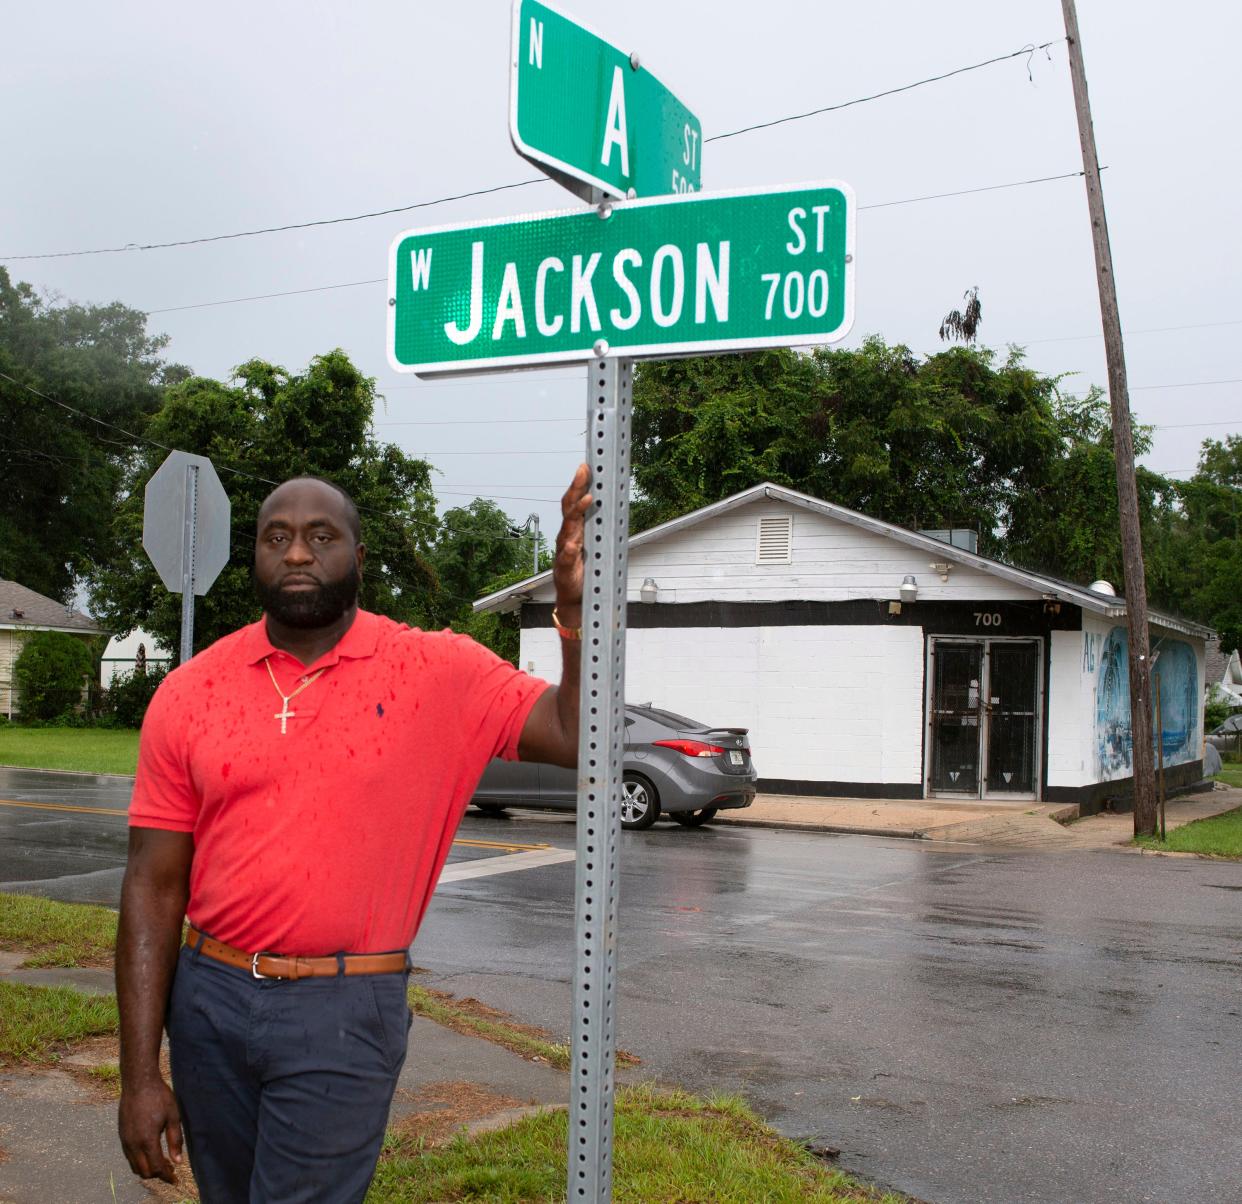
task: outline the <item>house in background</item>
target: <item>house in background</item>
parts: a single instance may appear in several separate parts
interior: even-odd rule
[[[762,790],[861,797],[1076,801],[1086,813],[1133,792],[1125,603],[1105,582],[1088,589],[979,556],[962,532],[918,533],[777,485],[763,484],[630,538],[625,697],[707,721],[748,726]],[[1170,788],[1202,777],[1204,649],[1210,630],[1174,617],[1151,613],[1150,632],[1163,703],[1162,751]],[[549,571],[476,601],[476,611],[521,612],[520,665],[553,681],[559,677],[560,646],[550,620],[554,591]]]
[[[170,667],[173,663],[173,656],[152,634],[141,629],[137,629],[124,637],[114,637],[109,641],[101,661],[100,674],[100,684],[105,688],[110,686],[114,678],[132,673],[137,664],[141,647],[147,668]]]
[[[1206,647],[1206,701],[1223,701],[1233,709],[1242,709],[1242,659],[1237,649],[1227,654],[1221,651],[1219,639],[1210,639]]]
[[[16,697],[13,682],[13,667],[30,633],[41,631],[57,631],[81,638],[91,644],[109,633],[84,614],[14,582],[0,579],[0,713],[12,719],[20,710],[20,700]]]

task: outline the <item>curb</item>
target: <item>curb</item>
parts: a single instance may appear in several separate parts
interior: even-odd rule
[[[893,837],[918,840],[929,839],[922,831],[912,829],[854,826],[775,820],[745,819],[726,819],[722,818],[716,826],[723,825],[795,831],[821,832],[844,835],[863,835],[875,837]]]
[[[35,767],[5,763],[0,763],[0,769],[11,769],[48,775],[65,775],[95,778],[108,778],[132,782],[136,779],[134,774],[122,774],[88,771],[81,771],[58,769],[49,769],[45,767]]]

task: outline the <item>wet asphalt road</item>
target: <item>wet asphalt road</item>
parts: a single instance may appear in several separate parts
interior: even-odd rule
[[[1242,1201],[1242,865],[1097,853],[1006,853],[970,846],[713,827],[693,832],[662,824],[623,837],[619,1026],[621,1044],[643,1058],[645,1072],[699,1091],[737,1090],[784,1133],[842,1149],[841,1164],[881,1182],[939,1203]],[[570,1029],[573,866],[564,864],[446,884],[438,892],[413,952],[428,984],[474,996],[561,1035]],[[123,818],[0,808],[0,890],[18,878],[55,897],[113,900],[124,844]],[[529,813],[498,819],[469,814],[459,835],[471,840],[573,846],[574,825],[558,815]],[[116,795],[82,782],[82,796],[116,808]],[[16,799],[18,786],[0,769],[0,798]],[[465,845],[454,856],[492,855]]]

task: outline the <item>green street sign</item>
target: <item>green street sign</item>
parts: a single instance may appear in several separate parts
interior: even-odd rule
[[[594,208],[403,232],[390,249],[388,355],[393,370],[428,375],[475,372],[540,364],[581,362],[601,354],[647,358],[832,342],[845,336],[852,322],[855,200],[848,185],[829,182],[791,185],[772,190],[750,190],[634,200]]]
[[[702,137],[700,121],[633,56],[618,49],[563,14],[535,0],[514,0],[510,100],[510,135],[516,151],[585,200],[593,187],[618,198],[686,193],[700,190]]]

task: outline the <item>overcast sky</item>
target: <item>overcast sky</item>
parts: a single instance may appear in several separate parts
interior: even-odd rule
[[[570,194],[551,182],[377,218],[172,249],[17,261],[13,256],[195,238],[415,204],[539,176],[509,145],[507,122],[510,11],[508,0],[402,3],[111,3],[5,4],[0,97],[0,258],[15,277],[80,303],[121,302],[151,312],[151,329],[171,335],[170,357],[217,378],[256,355],[299,371],[313,355],[341,346],[380,386],[376,433],[431,461],[443,506],[491,495],[519,522],[534,509],[553,530],[557,498],[580,456],[585,406],[584,368],[427,383],[392,372],[385,359],[385,284],[374,283],[238,304],[179,307],[384,278],[390,240],[403,229],[577,206]],[[976,284],[985,310],[980,340],[995,348],[1018,342],[1041,372],[1071,373],[1074,392],[1106,378],[1084,185],[1078,178],[907,204],[889,203],[1079,171],[1081,167],[1065,44],[894,96],[705,146],[702,161],[706,190],[833,178],[851,183],[859,200],[856,319],[847,347],[874,333],[929,353],[941,319]],[[1079,14],[1104,179],[1135,416],[1159,427],[1147,464],[1180,477],[1195,467],[1200,440],[1242,430],[1237,349],[1242,331],[1242,241],[1237,234],[1237,46],[1242,40],[1242,8],[1224,1],[1080,0]],[[1064,36],[1058,0],[872,0],[852,6],[793,0],[672,4],[667,0],[575,0],[564,9],[640,57],[701,119],[705,137],[860,97]]]

